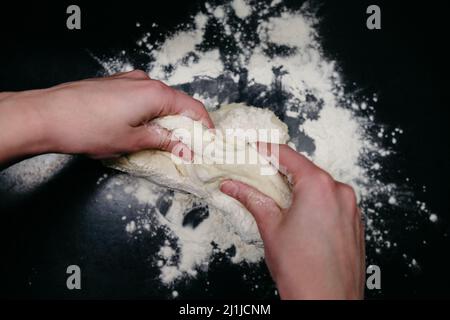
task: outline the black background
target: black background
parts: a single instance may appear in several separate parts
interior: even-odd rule
[[[400,126],[405,132],[397,147],[399,154],[395,166],[412,179],[412,188],[420,192],[422,184],[428,191],[420,196],[439,217],[439,224],[424,225],[403,242],[421,263],[421,272],[404,278],[400,259],[388,256],[382,261],[383,289],[380,294],[368,294],[372,298],[450,297],[449,228],[449,170],[447,82],[447,64],[445,10],[438,2],[430,1],[419,4],[403,1],[324,1],[319,4],[320,32],[325,53],[337,60],[347,82],[356,82],[365,94],[378,93],[376,120],[393,127]],[[1,230],[1,271],[0,296],[7,297],[69,298],[73,297],[102,298],[167,297],[171,290],[155,286],[151,279],[156,277],[155,270],[145,267],[141,258],[145,256],[145,239],[138,245],[119,235],[119,226],[108,226],[108,217],[85,210],[82,204],[89,200],[102,167],[91,160],[79,158],[67,172],[63,172],[43,189],[25,197],[9,199],[7,194],[0,194]],[[63,82],[95,76],[101,68],[90,53],[107,55],[123,48],[135,48],[135,42],[153,22],[159,23],[161,32],[166,33],[198,11],[202,1],[166,1],[160,3],[81,1],[50,3],[43,2],[2,4],[0,8],[0,90],[21,90],[45,87]],[[201,279],[192,287],[184,283],[185,297],[259,297],[240,280],[241,268],[212,267],[208,279],[212,284],[208,293],[203,291],[205,279]],[[65,271],[60,267],[73,263],[74,258],[85,269],[91,270],[84,281],[86,286],[80,293],[65,290]],[[65,26],[67,4],[78,3],[82,9],[82,31],[68,31]],[[365,26],[365,10],[369,4],[378,4],[382,11],[382,30],[370,31]],[[423,238],[429,243],[426,247],[416,246]],[[288,6],[298,7],[298,1],[287,1]],[[70,188],[73,196],[64,195],[64,188]],[[137,21],[143,25],[140,29],[134,25]]]

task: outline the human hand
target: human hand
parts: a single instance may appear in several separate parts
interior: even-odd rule
[[[62,84],[47,89],[26,91],[15,93],[5,93],[0,96],[0,105],[6,127],[10,126],[10,133],[5,135],[6,146],[2,147],[4,156],[0,161],[10,158],[49,152],[84,154],[94,158],[108,158],[135,151],[152,148],[172,151],[176,146],[180,147],[180,142],[171,138],[170,133],[159,127],[145,124],[151,120],[164,115],[181,114],[203,122],[206,126],[212,128],[213,124],[203,105],[198,101],[156,80],[151,80],[145,72],[138,70],[122,73],[108,77],[90,79]],[[175,149],[179,152],[187,149],[182,147]]]
[[[280,171],[290,177],[293,193],[293,201],[291,207],[286,210],[280,209],[273,200],[244,183],[229,180],[222,183],[220,190],[241,202],[254,216],[264,243],[266,263],[277,286],[282,299],[363,299],[365,268],[364,230],[354,191],[350,186],[337,182],[327,173],[286,145],[279,145],[279,154],[274,157],[279,159]]]

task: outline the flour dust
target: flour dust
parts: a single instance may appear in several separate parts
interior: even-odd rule
[[[335,179],[354,186],[365,218],[369,263],[376,260],[376,255],[389,250],[399,250],[391,232],[390,221],[409,215],[427,218],[432,222],[438,221],[438,217],[429,211],[425,203],[417,200],[408,187],[410,180],[391,182],[387,173],[394,170],[391,159],[395,156],[395,148],[403,132],[401,128],[390,128],[375,122],[375,111],[378,99],[376,94],[369,97],[361,97],[347,89],[337,68],[337,62],[327,58],[322,50],[314,10],[307,4],[296,10],[288,10],[280,1],[264,2],[241,0],[233,0],[227,4],[217,5],[209,2],[162,41],[149,40],[159,31],[155,24],[135,45],[149,62],[144,65],[133,62],[125,51],[116,57],[99,60],[107,74],[144,67],[152,78],[161,80],[190,94],[203,102],[208,109],[213,110],[221,104],[241,101],[253,106],[270,108],[288,125],[292,145],[309,157],[318,165],[332,174]],[[149,224],[149,218],[126,222],[126,231],[133,235],[140,232],[163,227],[168,238],[163,242],[154,263],[160,268],[160,279],[164,284],[173,285],[176,280],[196,277],[199,272],[206,271],[211,260],[218,256],[224,256],[232,263],[257,263],[263,259],[263,247],[241,240],[220,213],[208,208],[198,199],[190,195],[166,190],[140,180],[138,187],[123,190],[151,209],[147,215],[152,215],[153,223]],[[420,263],[405,253],[405,262],[414,268]],[[409,229],[408,219],[404,219],[404,231]]]
[[[123,56],[100,60],[107,74],[144,67],[151,76],[187,92],[203,102],[208,109],[215,109],[219,104],[240,101],[259,107],[271,108],[288,125],[293,145],[317,164],[332,174],[335,179],[353,186],[356,192],[365,217],[368,251],[377,254],[396,248],[398,244],[392,238],[389,222],[394,214],[424,216],[434,223],[439,218],[428,210],[425,203],[416,200],[407,186],[409,178],[402,183],[392,183],[386,173],[393,168],[390,159],[395,156],[395,147],[403,132],[401,128],[389,128],[375,122],[375,111],[378,98],[376,94],[369,97],[361,97],[347,90],[335,62],[327,58],[322,50],[314,10],[307,4],[296,10],[287,10],[279,0],[271,3],[239,0],[222,5],[208,4],[164,40],[154,43],[149,42],[152,30],[136,43],[149,57],[150,62],[145,66],[135,66]],[[228,259],[234,263],[256,263],[264,257],[262,248],[243,242],[217,212],[204,208],[199,200],[189,195],[173,192],[169,196],[163,191],[155,201],[155,194],[147,198],[134,193],[141,201],[146,201],[159,210],[161,202],[167,203],[158,214],[160,225],[167,229],[168,236],[176,240],[175,250],[169,242],[163,243],[156,263],[160,266],[162,283],[169,284],[180,278],[196,276],[199,271],[207,270],[208,264],[215,255],[224,254],[231,246],[236,253]],[[195,226],[182,224],[192,210],[199,212],[200,222]],[[417,266],[419,262],[405,254],[406,262]],[[406,218],[404,224],[405,231],[410,227]],[[377,258],[369,255],[369,262]]]

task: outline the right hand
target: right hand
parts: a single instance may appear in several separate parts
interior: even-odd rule
[[[228,180],[222,183],[220,190],[241,202],[254,216],[264,243],[266,263],[277,285],[281,299],[362,299],[364,294],[365,268],[364,230],[354,191],[350,186],[336,181],[327,173],[286,145],[280,145],[278,158],[283,172],[291,178],[293,194],[293,202],[289,209],[283,210],[270,198],[242,182]]]

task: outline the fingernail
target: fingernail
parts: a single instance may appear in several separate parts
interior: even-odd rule
[[[225,181],[221,183],[220,189],[221,191],[226,194],[230,196],[234,197],[237,195],[239,187],[234,183],[230,181]]]
[[[206,119],[204,118],[202,118],[201,121],[204,126],[209,129],[214,129],[214,124]]]
[[[179,157],[180,157],[184,160],[190,163],[191,162],[193,161],[193,154],[189,148],[185,147],[181,149],[179,153]]]
[[[177,143],[172,149],[172,154],[180,158],[189,163],[193,161],[193,154],[191,150],[188,147],[181,143]]]

